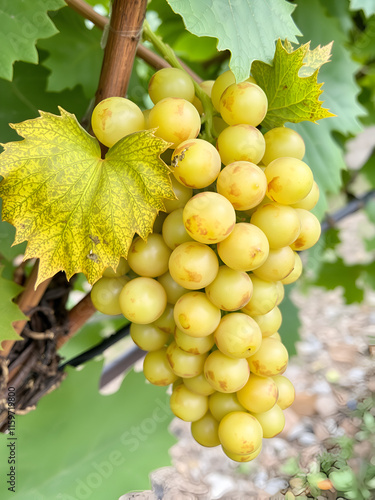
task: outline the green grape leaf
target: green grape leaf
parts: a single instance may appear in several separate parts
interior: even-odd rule
[[[150,489],[148,475],[156,468],[171,465],[168,449],[177,441],[168,431],[168,426],[173,416],[169,406],[169,398],[164,387],[153,386],[147,383],[142,373],[129,372],[117,393],[104,396],[97,391],[103,362],[91,361],[80,370],[68,368],[68,375],[59,388],[41,399],[36,410],[22,416],[17,416],[15,428],[17,440],[17,484],[15,493],[6,491],[4,484],[4,499],[25,500],[88,500],[116,499],[129,491]],[[7,436],[2,434],[0,440],[0,461],[6,465],[9,455]]]
[[[52,37],[38,42],[38,46],[50,53],[43,65],[52,71],[48,79],[47,91],[52,91],[59,92],[67,88],[72,89],[77,85],[82,85],[86,96],[90,98],[95,94],[99,78],[103,55],[100,43],[102,32],[96,27],[90,30],[86,28],[83,18],[71,8],[67,7],[60,10],[54,18],[54,22],[59,31],[59,33]]]
[[[38,63],[38,53],[35,46],[37,40],[43,38],[47,38],[55,34],[57,30],[48,15],[48,11],[54,11],[59,9],[65,5],[64,0],[45,0],[37,2],[18,0],[14,0],[10,2],[7,0],[0,0],[0,77],[8,80],[12,80],[13,70],[13,63],[20,60],[33,63]]]
[[[223,0],[217,3],[210,0],[167,0],[174,11],[182,16],[187,30],[196,35],[213,37],[218,39],[218,50],[230,49],[231,57],[229,65],[238,82],[248,79],[252,62],[257,58],[267,62],[271,62],[274,54],[274,43],[278,38],[287,39],[297,44],[296,36],[301,35],[291,16],[295,6],[283,0],[266,1],[262,0]]]
[[[375,199],[373,198],[372,200],[368,201],[368,202],[365,207],[365,211],[368,218],[374,225],[375,228]],[[369,238],[365,238],[365,243],[366,249],[369,253],[375,250],[375,238],[374,236]]]
[[[12,325],[15,321],[22,320],[27,318],[21,311],[19,308],[12,300],[22,292],[23,288],[14,282],[3,278],[2,276],[3,266],[0,266],[0,315],[1,319],[0,324],[0,351],[2,348],[1,343],[6,340],[23,340],[15,331]]]
[[[372,0],[350,0],[350,10],[355,11],[359,10],[363,10],[363,11],[368,18],[374,14],[375,14],[375,2]]]
[[[151,231],[157,213],[164,209],[163,198],[175,199],[171,183],[169,167],[158,157],[169,144],[155,136],[152,131],[137,132],[121,139],[107,153],[105,159],[101,159],[99,143],[81,127],[74,116],[60,108],[61,117],[43,111],[39,118],[26,121],[12,126],[25,140],[4,144],[5,151],[0,155],[0,173],[4,178],[0,185],[0,194],[3,199],[3,219],[17,227],[15,244],[27,240],[25,259],[40,258],[39,271],[36,286],[61,270],[65,271],[68,279],[77,272],[83,272],[91,284],[97,281],[106,267],[117,268],[120,256],[126,257],[135,232],[145,239]]]
[[[333,41],[323,47],[319,45],[313,50],[308,50],[303,61],[303,65],[301,67],[298,72],[298,77],[307,77],[312,75],[315,71],[320,69],[323,64],[330,62],[333,43]],[[293,46],[287,39],[284,43],[284,47],[289,53],[293,52]]]
[[[309,43],[303,45],[291,52],[284,48],[280,39],[276,43],[276,50],[272,66],[261,61],[255,61],[252,66],[252,74],[260,87],[264,90],[268,99],[268,109],[267,114],[262,124],[265,128],[269,129],[281,126],[287,122],[298,123],[304,121],[315,122],[323,118],[333,116],[328,109],[323,108],[319,97],[322,93],[321,86],[317,81],[317,69],[312,75],[302,78],[298,74],[303,65],[309,50]]]

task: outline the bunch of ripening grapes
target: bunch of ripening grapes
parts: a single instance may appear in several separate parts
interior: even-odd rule
[[[271,438],[282,431],[285,421],[283,411],[294,401],[294,387],[283,374],[287,366],[288,354],[278,332],[282,319],[278,306],[284,296],[284,286],[297,280],[303,270],[298,251],[310,248],[320,237],[320,223],[310,211],[318,201],[319,191],[311,170],[303,160],[305,145],[300,135],[287,127],[274,128],[263,135],[257,127],[267,113],[267,96],[252,79],[236,85],[232,72],[223,73],[216,81],[201,83],[218,113],[214,126],[219,129],[216,146],[197,137],[201,127],[201,104],[195,95],[193,83],[187,73],[177,69],[162,69],[154,74],[149,85],[149,94],[154,104],[153,109],[142,112],[132,101],[117,97],[104,100],[94,109],[92,120],[93,130],[101,142],[110,147],[126,134],[145,129],[156,129],[156,135],[171,143],[172,183],[177,200],[165,200],[166,213],[158,215],[153,232],[146,241],[137,236],[130,246],[127,261],[122,258],[116,272],[109,268],[92,288],[92,300],[97,309],[106,314],[122,314],[132,322],[130,329],[132,340],[146,353],[143,369],[146,380],[161,387],[173,384],[169,405],[176,416],[191,423],[191,432],[196,442],[208,447],[221,445],[225,454],[236,462],[251,461],[261,452],[262,438]]]

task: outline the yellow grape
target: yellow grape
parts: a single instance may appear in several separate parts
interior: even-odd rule
[[[211,97],[211,93],[213,85],[215,81],[213,80],[208,80],[201,82],[199,85],[204,92],[210,97]],[[200,99],[195,95],[194,100],[192,101],[194,105],[198,111],[200,115],[202,115],[204,111],[202,103]]]
[[[319,188],[318,184],[314,181],[311,189],[308,195],[304,198],[298,202],[292,205],[293,208],[298,208],[308,210],[312,210],[316,205],[319,199]]]
[[[308,211],[303,209],[295,209],[300,219],[301,225],[301,230],[298,237],[291,246],[292,249],[298,251],[306,250],[316,244],[320,237],[321,231],[321,226],[319,221],[315,215]]]
[[[173,389],[170,399],[170,406],[173,413],[179,418],[185,421],[192,422],[199,420],[205,415],[208,409],[208,397],[194,393],[188,389],[183,383]]]
[[[251,317],[241,313],[230,313],[223,317],[214,333],[215,342],[219,350],[224,354],[230,357],[237,358],[246,358],[254,354],[260,347],[262,340],[262,334],[260,329],[256,322]]]
[[[234,227],[236,222],[236,216],[235,211],[231,203],[223,196],[217,193],[208,191],[199,193],[194,196],[187,202],[183,211],[183,222],[188,234],[197,241],[208,244],[214,244],[225,239],[230,234]]]
[[[222,117],[229,125],[248,124],[256,127],[261,123],[266,115],[268,107],[268,102],[265,92],[257,85],[250,82],[243,82],[238,84],[234,83],[227,87],[220,99],[220,113]]]
[[[172,155],[172,169],[174,177],[182,184],[189,188],[200,189],[208,186],[215,181],[220,172],[221,166],[221,161],[220,156],[217,150],[213,145],[206,141],[201,139],[191,139],[180,143],[174,151]]]
[[[167,302],[171,304],[175,304],[179,298],[183,295],[189,291],[174,281],[172,277],[168,270],[168,272],[157,278],[157,280],[164,288],[167,295]]]
[[[223,93],[231,84],[235,83],[235,76],[231,70],[227,70],[227,71],[218,76],[215,81],[212,87],[211,92],[211,97],[213,105],[217,111],[220,111],[220,100]]]
[[[268,185],[267,192],[267,196],[274,201],[286,205],[294,204],[300,201],[308,195],[313,185],[313,175],[309,166],[299,159],[288,157],[282,157],[276,159],[269,163],[264,172],[266,176]]]
[[[251,316],[265,314],[275,307],[278,299],[278,288],[277,283],[264,280],[253,274],[250,276],[253,287],[253,292],[250,300],[242,309],[243,312]]]
[[[135,344],[141,349],[147,351],[153,351],[161,349],[167,342],[170,336],[170,334],[162,331],[152,323],[150,324],[143,324],[131,323],[130,328],[130,335]]]
[[[240,309],[248,303],[252,295],[252,281],[246,272],[232,269],[224,265],[219,267],[218,273],[215,279],[205,289],[206,294],[210,301],[217,307],[226,311],[235,311]]]
[[[108,315],[117,315],[122,313],[119,300],[120,294],[123,288],[129,281],[127,277],[113,278],[101,277],[93,286],[90,295],[94,306],[98,311]]]
[[[282,340],[280,335],[279,332],[275,332],[275,333],[269,336],[269,338],[273,338],[281,342]]]
[[[140,236],[134,239],[129,249],[128,256],[128,263],[131,269],[136,273],[141,276],[153,278],[161,275],[168,271],[169,258],[171,254],[171,249],[166,244],[163,238],[160,234],[151,233],[145,242]]]
[[[208,354],[192,354],[185,351],[178,346],[174,340],[168,347],[166,353],[167,359],[174,373],[178,376],[182,378],[187,378],[194,377],[202,373],[205,360]]]
[[[192,392],[206,396],[209,396],[215,392],[215,390],[208,382],[205,377],[203,373],[201,373],[196,376],[188,378],[183,378],[184,385]]]
[[[158,328],[162,331],[169,334],[169,335],[173,335],[176,327],[174,319],[174,309],[172,305],[167,303],[166,307],[162,315],[155,321],[152,324]]]
[[[215,343],[213,334],[208,335],[203,337],[194,337],[184,332],[176,327],[175,329],[174,336],[176,343],[180,348],[189,353],[196,354],[202,354],[207,352],[211,350]]]
[[[191,292],[182,296],[176,303],[174,307],[174,318],[177,326],[182,332],[194,337],[205,337],[213,333],[220,321],[221,317],[220,309],[212,304],[203,292]]]
[[[216,420],[221,421],[223,417],[229,413],[236,411],[246,411],[244,407],[240,403],[237,398],[236,393],[230,393],[214,392],[209,398],[209,408],[212,414]]]
[[[243,455],[247,455],[257,450],[261,447],[262,443],[263,433],[261,425],[255,417],[246,412],[241,412],[240,411],[230,413],[223,417],[219,425],[218,433],[221,444],[228,452]]]
[[[237,397],[240,404],[249,411],[253,413],[265,412],[272,408],[276,403],[278,399],[278,388],[276,382],[270,377],[258,376],[252,373],[249,378],[245,386],[237,392]]]
[[[188,241],[192,241],[193,238],[188,234],[184,225],[183,216],[183,209],[181,208],[170,213],[166,218],[163,224],[162,231],[162,235],[165,242],[168,247],[173,250],[178,246],[183,243]]]
[[[91,121],[92,128],[96,136],[101,143],[108,147],[112,147],[116,143],[125,136],[137,131],[145,130],[145,120],[142,112],[138,106],[128,99],[121,97],[110,97],[97,104],[93,111]]]
[[[278,388],[279,395],[278,396],[277,405],[283,410],[291,406],[295,398],[295,390],[293,385],[291,381],[286,377],[282,375],[277,375],[272,377],[276,384]]]
[[[263,413],[254,414],[254,416],[260,424],[262,428],[264,438],[270,438],[274,437],[280,433],[283,429],[285,425],[285,417],[283,412],[281,408],[276,404],[273,408]]]
[[[281,374],[285,371],[288,363],[288,352],[284,345],[279,341],[268,337],[263,339],[260,349],[252,356],[247,359],[251,372],[259,376],[270,377]]]
[[[170,143],[170,148],[175,148],[182,142],[197,137],[199,133],[201,123],[199,114],[195,107],[188,101],[184,99],[172,97],[167,97],[156,103],[149,113],[149,124],[150,128],[156,128],[156,135],[161,138]]]
[[[254,315],[252,316],[254,320],[259,326],[263,337],[268,337],[278,331],[281,325],[282,321],[282,317],[280,309],[276,306],[268,312],[263,315]]]
[[[291,207],[275,203],[269,203],[271,204],[266,204],[256,210],[252,215],[250,221],[264,232],[269,242],[270,248],[281,248],[292,244],[297,238],[301,230],[301,225],[299,217],[296,210]]]
[[[298,253],[296,252],[294,253],[295,257],[295,264],[293,269],[291,273],[285,278],[281,280],[282,284],[284,285],[293,283],[298,280],[298,279],[301,275],[303,270],[303,266],[302,261]]]
[[[220,173],[217,179],[217,192],[226,197],[232,204],[235,210],[247,210],[256,206],[263,200],[267,189],[267,181],[264,173],[256,164],[246,161],[237,161],[227,165]]]
[[[223,262],[229,267],[241,271],[250,271],[256,269],[266,262],[269,251],[269,244],[265,235],[260,229],[253,225],[248,223],[237,223],[229,236],[224,240],[217,244],[218,253]]]
[[[193,290],[198,290],[207,286],[214,280],[217,274],[219,266],[218,259],[214,251],[208,245],[193,241],[183,243],[176,248],[172,253],[169,260],[169,271],[173,279],[180,285],[185,288]]]
[[[122,276],[126,274],[130,269],[126,259],[123,257],[121,257],[118,264],[118,265],[115,271],[112,267],[110,267],[106,268],[103,273],[102,277],[113,278],[117,278]]]
[[[256,164],[260,161],[264,153],[265,147],[265,142],[262,133],[256,128],[250,125],[243,124],[226,127],[218,137],[216,146],[220,154],[222,163],[225,165],[238,161],[247,161]]]
[[[248,462],[254,460],[260,453],[262,449],[261,445],[259,448],[252,453],[244,455],[233,453],[230,452],[223,447],[222,448],[223,452],[227,455],[227,457],[234,461],[242,463],[244,462]]]
[[[192,102],[195,95],[195,91],[193,82],[190,76],[183,70],[175,68],[162,68],[153,74],[149,82],[148,89],[149,96],[154,104],[167,97],[173,97],[182,98]]]
[[[260,278],[267,281],[279,281],[287,277],[293,270],[295,263],[295,256],[293,250],[288,246],[277,249],[270,249],[267,259],[263,263],[262,265],[253,270],[253,273]]]
[[[218,350],[214,351],[207,357],[204,368],[204,375],[208,381],[216,391],[227,393],[236,392],[245,385],[249,377],[249,366],[246,359],[234,359],[227,356]]]
[[[162,230],[162,226],[168,214],[165,212],[159,212],[155,219],[153,226],[152,232],[155,233],[161,234]]]
[[[155,385],[161,386],[165,386],[169,385],[177,380],[177,376],[171,369],[166,357],[166,349],[164,346],[163,348],[150,352],[145,356],[143,366],[143,371],[144,375],[149,382]]]
[[[152,278],[144,277],[138,277],[125,284],[119,296],[119,301],[122,314],[128,319],[133,322],[143,324],[151,323],[159,318],[163,313],[166,307],[167,301],[166,293],[161,284]]]
[[[220,442],[218,434],[218,430],[219,424],[213,417],[209,411],[201,418],[191,424],[191,433],[194,439],[201,445],[207,447],[214,447],[220,445]]]
[[[183,208],[188,200],[192,197],[193,193],[192,188],[185,186],[179,182],[172,175],[171,179],[172,187],[177,199],[175,200],[170,200],[164,199],[164,203],[165,208],[168,213],[180,208]]]
[[[285,157],[293,157],[302,160],[305,154],[305,145],[302,137],[298,133],[291,129],[286,127],[277,127],[270,130],[264,134],[264,137],[266,145],[265,153],[262,159],[262,164],[267,165],[276,158]]]
[[[276,304],[277,305],[279,305],[282,301],[284,299],[285,293],[285,289],[283,283],[280,281],[276,281],[277,290],[278,294],[278,298]]]

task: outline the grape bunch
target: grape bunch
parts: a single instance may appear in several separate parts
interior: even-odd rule
[[[156,72],[149,83],[149,95],[155,106],[143,112],[132,102],[124,98],[108,98],[97,105],[92,116],[93,130],[101,142],[110,147],[126,134],[145,129],[156,129],[155,134],[170,143],[169,152],[162,155],[169,159],[176,200],[165,200],[166,212],[160,213],[147,240],[135,236],[126,259],[122,258],[116,271],[109,268],[92,288],[91,297],[97,309],[106,314],[122,314],[131,321],[130,333],[134,342],[146,353],[142,370],[148,382],[160,386],[172,386],[170,405],[175,416],[191,423],[191,434],[200,445],[211,447],[220,445],[227,456],[238,462],[251,461],[261,452],[262,438],[271,438],[282,431],[285,421],[283,411],[294,401],[294,386],[283,374],[288,364],[288,353],[278,333],[282,320],[279,305],[284,295],[284,286],[296,281],[302,273],[302,262],[298,252],[312,247],[320,237],[320,222],[310,211],[318,202],[319,190],[309,166],[303,161],[305,146],[302,137],[289,127],[279,127],[262,133],[259,127],[267,112],[267,96],[253,79],[237,84],[231,71],[225,72],[214,81],[204,82],[200,86],[211,99],[216,112],[212,124],[217,137],[215,145],[198,136],[201,130],[202,104],[195,94],[193,82],[183,70],[171,68]]]

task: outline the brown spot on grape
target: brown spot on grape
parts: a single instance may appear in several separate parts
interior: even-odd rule
[[[241,195],[241,190],[238,186],[237,184],[232,184],[230,185],[229,194],[233,196],[237,196],[237,197]],[[238,168],[237,166],[236,168]]]
[[[186,352],[197,355],[201,353],[199,352],[198,348],[194,348],[196,347],[192,348],[191,348],[186,351]]]
[[[212,380],[215,381],[215,375],[213,371],[209,370],[206,372],[206,376]]]
[[[228,235],[232,232],[235,225],[235,222],[232,222],[234,223],[229,226],[224,234],[227,235]]]
[[[223,380],[220,380],[218,381],[219,385],[223,391],[226,391],[227,387],[227,381]]]
[[[199,215],[193,215],[193,216],[186,220],[185,225],[188,230],[193,233],[197,233],[202,235],[206,235],[208,231],[207,230],[202,223],[202,220]]]
[[[277,193],[281,191],[282,190],[282,186],[280,182],[280,178],[279,176],[275,176],[268,184],[268,189],[269,191],[273,191]]]
[[[188,183],[184,177],[180,176],[179,176],[181,181],[185,186],[193,188],[196,186],[193,185]]]
[[[181,325],[184,329],[189,329],[190,327],[190,325],[187,316],[184,314],[180,314],[178,317],[178,319]]]
[[[232,110],[232,109],[234,102],[234,97],[232,96],[228,96],[228,95],[226,96],[222,96],[221,98],[221,102],[222,106],[228,110],[230,113]]]
[[[297,238],[293,244],[294,247],[298,249],[299,248],[301,248],[306,245],[306,239],[303,237],[301,236]]]
[[[98,113],[98,117],[100,120],[102,125],[102,129],[105,130],[106,126],[107,120],[111,118],[113,113],[112,112],[109,108],[104,108]]]
[[[188,277],[188,281],[196,283],[198,283],[202,281],[202,275],[199,273],[184,268],[184,270],[186,273]]]

